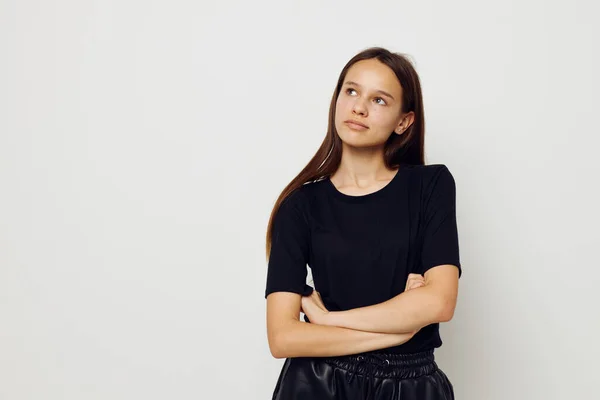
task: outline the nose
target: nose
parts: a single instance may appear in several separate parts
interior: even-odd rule
[[[363,101],[359,99],[356,99],[353,104],[352,109],[353,114],[364,115],[366,114],[367,109],[363,103]]]

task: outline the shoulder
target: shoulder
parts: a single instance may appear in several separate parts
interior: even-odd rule
[[[308,207],[315,202],[318,202],[321,197],[326,193],[327,187],[326,189],[327,183],[325,178],[318,179],[320,180],[310,181],[305,183],[288,196],[290,203],[295,204],[301,207]]]
[[[440,184],[450,184],[454,185],[454,178],[449,168],[444,164],[432,164],[428,165],[413,165],[407,166],[411,173],[415,175],[419,180],[424,188],[431,188]]]
[[[419,198],[423,208],[437,202],[452,202],[456,194],[456,187],[454,178],[449,168],[444,164],[432,164],[430,165],[412,165],[408,167],[410,176],[410,192]]]
[[[276,227],[283,223],[288,224],[292,223],[296,226],[301,227],[306,227],[310,226],[311,217],[313,214],[312,209],[320,197],[318,193],[323,190],[323,182],[319,181],[312,181],[304,184],[293,191],[282,200],[274,216],[274,223]]]
[[[313,212],[311,210],[318,207],[323,202],[323,198],[327,196],[327,183],[324,178],[319,180],[311,181],[305,183],[296,189],[283,200],[280,206],[280,211],[286,213],[293,212],[297,214],[302,214],[305,219],[309,220]]]
[[[439,164],[419,165],[406,165],[402,168],[406,168],[412,171],[413,173],[421,175],[421,176],[430,178],[440,174],[449,174],[450,171],[446,164],[442,164],[438,163]]]
[[[309,210],[311,202],[311,198],[314,197],[314,188],[311,186],[315,184],[309,182],[304,184],[296,189],[283,199],[280,205],[278,213],[286,213],[307,214]]]

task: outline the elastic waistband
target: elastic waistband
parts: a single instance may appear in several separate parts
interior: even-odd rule
[[[330,357],[325,358],[322,360],[329,364],[345,370],[351,371],[352,375],[363,375],[367,374],[372,377],[397,378],[399,379],[412,378],[430,374],[436,371],[439,368],[435,362],[434,348],[420,353],[400,354],[372,353],[365,353],[354,355]]]

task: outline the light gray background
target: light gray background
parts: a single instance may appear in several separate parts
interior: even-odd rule
[[[283,361],[271,358],[266,340],[264,288],[266,272],[264,245],[266,222],[277,195],[311,158],[325,135],[329,101],[341,68],[356,52],[375,44],[412,55],[422,80],[427,118],[426,163],[446,163],[455,177],[463,275],[455,318],[441,328],[444,346],[436,352],[439,363],[453,382],[458,400],[580,399],[598,396],[600,305],[598,121],[599,96],[598,7],[594,1],[356,1],[236,2],[100,0],[55,1],[1,0],[0,15],[0,399],[269,399]]]

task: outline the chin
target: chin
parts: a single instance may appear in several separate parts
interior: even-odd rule
[[[383,142],[379,142],[370,138],[359,135],[361,134],[355,135],[359,132],[351,132],[355,134],[342,133],[342,134],[338,133],[339,138],[345,146],[357,148],[370,148],[383,145],[385,144],[385,139]]]

